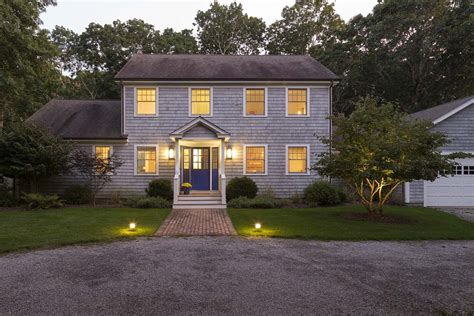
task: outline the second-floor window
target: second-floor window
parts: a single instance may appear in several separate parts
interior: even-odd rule
[[[136,115],[151,116],[156,115],[156,88],[136,88]]]
[[[245,91],[245,116],[266,116],[266,108],[265,101],[266,97],[265,93],[265,89],[261,88],[257,89],[253,88],[246,88]]]
[[[111,150],[110,146],[95,146],[95,156],[100,159],[105,161],[109,159],[110,159],[111,151]]]
[[[191,88],[191,104],[190,115],[200,115],[211,116],[211,89],[207,88]]]
[[[308,90],[305,88],[289,88],[287,92],[287,116],[308,116]]]

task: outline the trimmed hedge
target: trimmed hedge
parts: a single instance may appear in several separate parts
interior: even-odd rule
[[[173,189],[172,185],[171,180],[167,179],[158,179],[150,181],[150,182],[147,189],[145,190],[147,194],[148,197],[160,197],[166,200],[171,201],[173,198]]]
[[[134,198],[130,198],[126,200],[124,204],[127,206],[135,208],[148,208],[167,209],[172,207],[171,202],[161,197],[136,197]]]
[[[235,198],[229,201],[227,205],[230,208],[236,208],[238,209],[249,208],[261,209],[280,208],[284,205],[283,201],[277,199],[272,197],[266,196],[258,196],[254,198],[242,197],[243,196]]]
[[[313,205],[325,206],[336,205],[340,204],[346,200],[345,194],[338,188],[325,181],[316,181],[308,186],[304,191],[304,199],[306,204]]]
[[[226,195],[227,201],[240,197],[252,198],[256,197],[258,190],[256,183],[250,178],[245,176],[243,177],[236,177],[231,179],[228,183],[226,189]]]

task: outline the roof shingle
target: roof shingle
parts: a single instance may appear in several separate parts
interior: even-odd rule
[[[474,96],[469,96],[464,98],[455,100],[453,101],[436,106],[420,111],[410,114],[410,118],[420,120],[425,120],[433,122],[440,118],[459,107],[470,100],[471,98],[474,103]]]
[[[145,80],[168,81],[326,81],[340,79],[334,73],[310,56],[253,55],[248,56],[238,55],[166,55],[144,54],[135,54],[119,72],[114,78],[118,80]]]
[[[120,100],[63,100],[53,99],[30,117],[27,121],[46,129],[56,136],[66,139],[127,139],[121,133],[121,104]]]

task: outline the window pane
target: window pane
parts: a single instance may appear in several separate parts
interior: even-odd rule
[[[145,174],[150,173],[156,173],[156,148],[154,147],[137,147],[137,173]]]
[[[261,146],[257,146],[255,147],[246,147],[246,172],[249,173],[265,173],[265,147]]]
[[[96,146],[95,149],[95,153],[96,157],[102,159],[102,160],[106,160],[110,158],[110,147],[108,146]]]
[[[152,115],[156,114],[156,91],[155,89],[145,88],[137,88],[137,114],[140,115]]]
[[[306,173],[307,171],[307,147],[288,147],[288,172],[291,173]]]
[[[192,89],[191,92],[192,103],[191,106],[191,114],[194,115],[210,115],[210,89]]]
[[[265,115],[265,90],[263,89],[246,89],[246,115]]]
[[[288,115],[306,115],[307,113],[307,90],[305,89],[288,89]]]

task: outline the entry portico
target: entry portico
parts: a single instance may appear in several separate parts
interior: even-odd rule
[[[230,138],[231,134],[209,121],[200,116],[169,134],[174,143],[175,161],[174,190],[173,208],[191,208],[195,207],[204,208],[226,208],[226,198],[225,189],[226,185],[225,166],[225,152],[226,144]],[[181,185],[186,182],[191,183],[193,187],[191,195],[186,196],[181,193]]]

